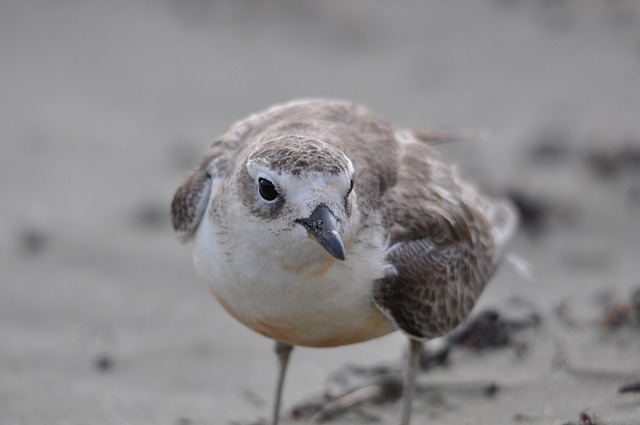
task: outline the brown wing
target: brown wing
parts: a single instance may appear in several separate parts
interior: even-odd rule
[[[397,185],[389,190],[383,202],[382,214],[389,233],[389,247],[385,255],[390,267],[386,276],[375,283],[372,297],[377,306],[391,318],[402,331],[416,338],[432,338],[451,331],[468,315],[499,261],[502,252],[515,227],[515,215],[507,203],[496,203],[457,178],[451,165],[433,148],[409,137],[399,133],[401,152]]]
[[[192,238],[199,225],[206,208],[211,193],[226,175],[234,154],[239,150],[239,142],[231,133],[227,133],[214,143],[198,168],[190,173],[177,190],[172,201],[171,208],[172,224],[181,241],[186,242]]]

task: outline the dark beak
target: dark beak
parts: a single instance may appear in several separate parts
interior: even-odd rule
[[[319,204],[308,218],[296,219],[295,222],[304,226],[317,242],[330,254],[337,259],[345,261],[345,250],[343,242],[337,230],[337,221],[331,210],[324,204]]]

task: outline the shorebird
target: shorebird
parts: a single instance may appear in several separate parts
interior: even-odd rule
[[[423,341],[446,334],[465,319],[504,255],[505,248],[516,227],[517,215],[508,201],[490,198],[459,178],[450,162],[415,131],[399,130],[361,105],[335,100],[298,100],[275,106],[236,123],[213,144],[199,167],[188,176],[176,192],[172,205],[172,223],[182,241],[194,241],[194,255],[197,272],[209,285],[216,299],[229,314],[256,332],[275,340],[279,369],[274,400],[272,424],[277,425],[287,364],[293,346],[334,347],[369,340],[399,330],[410,339],[405,372],[400,424],[409,424],[418,362]]]

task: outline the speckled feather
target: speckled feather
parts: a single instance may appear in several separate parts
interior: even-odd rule
[[[361,106],[346,102],[318,100],[305,100],[279,105],[234,124],[228,132],[214,144],[199,169],[192,173],[178,190],[172,204],[173,225],[187,240],[198,227],[209,190],[216,196],[228,189],[219,183],[236,172],[243,174],[252,148],[253,158],[263,160],[269,168],[293,173],[312,170],[339,172],[342,165],[334,157],[335,149],[322,153],[322,144],[331,145],[351,160],[355,171],[355,191],[362,218],[361,229],[381,224],[387,241],[385,257],[388,264],[386,276],[371,283],[370,298],[398,328],[414,338],[431,338],[450,331],[467,316],[498,263],[516,225],[516,215],[508,203],[494,201],[459,179],[448,161],[431,146],[408,131],[397,131],[388,123]],[[307,157],[291,157],[285,143],[300,143],[307,147]],[[248,179],[239,177],[239,184],[252,184]],[[266,216],[269,212],[254,211]]]
[[[392,268],[385,277],[375,283],[373,293],[374,302],[406,333],[416,338],[432,338],[451,331],[468,315],[500,259],[505,245],[515,228],[515,214],[508,204],[492,201],[458,178],[451,164],[434,148],[404,132],[399,134],[401,152],[398,169],[397,184],[388,191],[382,199],[381,210],[388,232],[390,243],[385,255]]]
[[[211,177],[205,169],[201,167],[194,171],[187,177],[182,185],[178,188],[171,206],[171,215],[174,228],[181,240],[185,241],[191,238],[191,236],[196,229],[206,208],[206,203],[211,186]]]

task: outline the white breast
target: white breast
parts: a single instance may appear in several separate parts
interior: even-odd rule
[[[224,237],[213,230],[210,219],[205,216],[195,237],[195,263],[199,274],[210,286],[215,296],[225,309],[238,320],[255,331],[274,339],[295,345],[323,347],[342,345],[368,340],[391,332],[396,329],[371,301],[370,293],[373,282],[382,275],[384,264],[382,231],[373,227],[359,235],[357,240],[344,242],[347,247],[347,261],[336,260],[323,250],[318,244],[302,235],[295,247],[284,236],[281,244],[254,237],[261,230],[251,223],[232,227],[234,238]]]

